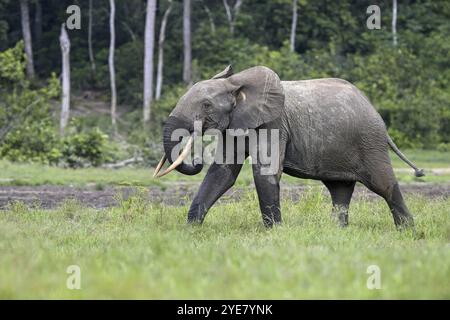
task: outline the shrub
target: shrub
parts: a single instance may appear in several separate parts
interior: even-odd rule
[[[3,89],[0,93],[0,157],[13,161],[34,161],[48,163],[54,163],[59,158],[58,147],[59,139],[53,124],[52,115],[50,111],[50,100],[58,96],[59,88],[59,83],[54,73],[49,80],[48,84],[38,89],[32,88],[30,83],[25,76],[25,58],[23,52],[23,43],[19,42],[12,48],[0,53],[0,84]]]
[[[76,132],[66,135],[66,137],[62,139],[60,164],[74,168],[79,167],[94,166],[98,166],[108,161],[112,160],[107,143],[108,141],[108,136],[99,129],[95,128],[87,132]]]

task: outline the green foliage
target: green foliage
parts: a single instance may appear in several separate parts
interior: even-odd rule
[[[208,79],[229,64],[237,71],[256,65],[265,65],[275,70],[282,79],[289,80],[329,77],[344,78],[357,85],[369,98],[380,112],[399,147],[433,148],[450,143],[450,71],[448,57],[450,49],[450,6],[447,1],[407,0],[398,5],[398,44],[395,48],[392,43],[391,25],[392,11],[391,2],[380,2],[381,14],[381,30],[367,30],[366,25],[368,2],[349,0],[341,1],[298,1],[298,18],[295,51],[291,52],[289,43],[292,9],[292,0],[244,0],[236,18],[234,35],[230,33],[225,11],[222,1],[192,1],[192,35],[193,81]],[[139,152],[151,163],[158,161],[160,151],[161,125],[187,87],[180,80],[183,66],[182,51],[182,3],[175,0],[167,25],[164,58],[164,83],[161,101],[153,101],[151,125],[144,130],[142,125],[143,39],[145,3],[139,0],[117,1],[115,63],[120,119],[118,128],[126,143],[124,154]],[[0,128],[4,129],[5,113],[17,115],[25,109],[41,91],[25,80],[23,44],[16,44],[22,36],[17,2],[2,0],[0,4],[0,49],[11,48],[1,53],[0,74],[0,104],[9,108],[0,108]],[[93,46],[97,71],[92,73],[87,50],[87,28],[69,33],[71,41],[72,89],[77,90],[95,90],[104,102],[109,101],[108,47],[109,43],[108,16],[109,6],[107,2],[97,3],[94,9]],[[54,19],[63,19],[65,8],[72,3],[67,0],[54,2],[46,2],[42,22],[44,31],[40,40],[34,39],[33,47],[37,74],[43,79],[60,70],[60,53],[57,40],[60,30]],[[49,105],[49,97],[55,94],[48,91],[42,101],[34,105],[29,118],[39,123],[51,124],[55,117]],[[86,120],[86,130],[98,126],[105,132],[111,132],[109,119]],[[158,7],[156,25],[155,66],[156,71],[158,33],[162,15],[168,3],[162,0]],[[42,156],[24,152],[23,158],[32,157],[37,159]],[[29,135],[48,137],[49,133],[37,133]],[[80,6],[87,6],[87,0],[80,0]],[[22,145],[16,136],[14,146]],[[47,153],[55,147],[48,146],[43,153]],[[45,85],[40,89],[58,87]],[[84,20],[88,10],[82,10]],[[30,6],[32,16],[35,7]],[[9,149],[8,154],[15,153]]]
[[[57,163],[58,160],[61,154],[58,148],[59,139],[52,125],[48,119],[40,123],[32,122],[9,133],[1,147],[0,152],[1,157],[13,161],[17,161],[21,162],[26,161],[48,163]]]
[[[111,156],[110,156],[107,142],[109,137],[96,127],[87,132],[78,132],[75,130],[71,130],[75,132],[70,132],[62,139],[61,156],[59,160],[71,167],[99,166],[105,162],[112,160]]]
[[[432,66],[436,70],[432,70],[427,60],[423,59],[406,46],[402,45],[396,48],[381,44],[372,54],[364,56],[353,55],[353,68],[348,74],[350,80],[354,82],[359,88],[369,96],[383,117],[390,130],[399,140],[399,145],[405,147],[424,147],[429,148],[449,138],[440,132],[448,131],[448,124],[450,120],[448,110],[449,86],[448,79],[445,79],[437,66]],[[438,52],[436,56],[441,59]]]
[[[436,149],[441,152],[450,152],[450,143],[440,143],[437,147]]]
[[[400,6],[398,14],[399,46],[393,47],[390,31],[390,6],[382,5],[382,30],[369,30],[365,28],[365,10],[367,5],[350,1],[329,2],[321,1],[299,3],[299,17],[296,52],[290,52],[287,40],[283,38],[289,31],[287,22],[290,11],[290,1],[257,2],[249,0],[243,4],[238,36],[228,37],[226,28],[219,28],[215,36],[201,36],[207,32],[207,24],[202,24],[194,43],[197,48],[197,64],[201,78],[208,78],[228,63],[232,63],[237,71],[254,65],[262,64],[272,68],[284,79],[288,80],[327,77],[340,77],[355,83],[370,99],[378,109],[399,145],[403,147],[416,147],[431,148],[441,143],[447,143],[450,136],[450,71],[448,61],[450,25],[448,24],[449,6],[443,2],[423,1]],[[272,29],[284,30],[281,34]]]
[[[25,77],[24,71],[25,67],[24,45],[22,40],[16,44],[16,47],[11,48],[0,53],[0,80],[3,88],[6,88],[10,82],[8,81],[16,82],[20,82],[24,81]]]
[[[142,122],[142,109],[136,110],[126,115],[123,120],[127,125],[123,128],[123,131],[127,130],[127,140],[132,142],[133,144],[128,151],[131,154],[138,154],[143,156],[145,164],[156,165],[159,161],[163,152],[161,142],[163,124],[185,90],[185,85],[177,85],[165,90],[163,98],[160,100],[154,101],[152,105],[152,124],[148,127],[144,129]]]
[[[57,96],[59,91],[59,84],[55,74],[51,75],[47,85],[37,89],[33,88],[25,76],[25,57],[23,53],[23,43],[19,42],[12,48],[0,53],[0,85],[7,90],[0,91],[0,142],[0,157],[15,161],[34,161],[48,163],[55,163],[59,155],[57,150],[58,138],[53,123],[53,119],[50,109],[50,99]]]
[[[414,143],[411,138],[401,131],[398,130],[392,127],[388,128],[388,132],[390,136],[397,146],[399,146],[403,148],[413,148],[417,147],[417,143]]]
[[[107,145],[108,137],[96,127],[85,132],[81,132],[76,119],[71,124],[67,131],[67,135],[63,139],[58,135],[50,104],[52,98],[57,97],[60,90],[58,80],[55,74],[51,75],[47,85],[37,89],[33,88],[25,76],[25,57],[23,53],[23,43],[19,42],[15,47],[0,53],[0,82],[6,90],[0,93],[0,102],[2,106],[0,113],[0,139],[2,143],[0,147],[0,157],[13,161],[23,162],[27,161],[54,164],[63,164],[73,167],[90,165],[97,166],[111,159]]]

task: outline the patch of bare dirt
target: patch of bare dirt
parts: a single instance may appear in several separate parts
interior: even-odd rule
[[[102,190],[97,190],[94,188],[79,188],[67,186],[0,186],[0,208],[3,209],[7,208],[9,204],[15,201],[21,201],[31,206],[35,206],[43,208],[53,208],[58,206],[62,202],[68,199],[76,199],[86,206],[96,208],[104,208],[118,205],[119,199],[126,199],[130,196],[136,193],[137,189],[132,187],[108,187]],[[170,205],[182,205],[189,204],[198,189],[198,184],[179,184],[169,188],[164,189],[157,187],[148,187],[146,193],[150,201]],[[401,186],[401,190],[405,195],[412,194],[416,194],[432,198],[448,198],[450,194],[450,186],[439,184],[409,184]],[[289,199],[297,202],[301,197],[303,193],[311,188],[310,186],[284,184],[281,189],[282,195],[282,199]],[[228,191],[218,202],[236,201],[242,198],[248,190],[254,190],[254,187],[235,187]],[[378,196],[370,191],[362,185],[357,185],[354,195],[354,198],[374,199]],[[323,194],[328,195],[327,189],[323,188]]]

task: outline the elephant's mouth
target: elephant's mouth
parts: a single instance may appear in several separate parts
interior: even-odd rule
[[[163,176],[169,173],[175,169],[180,165],[181,165],[188,155],[189,155],[194,139],[193,135],[191,135],[188,140],[188,141],[176,160],[172,162],[172,164],[162,172],[160,172],[160,171],[162,167],[165,163],[167,159],[166,155],[163,155],[155,170],[153,177],[157,177],[158,178]]]
[[[191,149],[194,142],[195,134],[193,131],[192,125],[190,121],[180,119],[176,117],[170,116],[167,120],[163,128],[163,136],[164,154],[154,172],[154,177],[161,177],[176,169],[179,172],[188,175],[194,175],[200,172],[203,168],[203,164],[194,163],[190,164],[183,161],[190,155]],[[172,150],[181,142],[172,139],[173,131],[182,129],[190,133],[190,136],[185,146],[179,155],[174,156]],[[161,173],[161,169],[167,160],[171,165]]]

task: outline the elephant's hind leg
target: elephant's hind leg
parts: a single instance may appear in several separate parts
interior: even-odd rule
[[[388,204],[393,215],[394,221],[398,229],[399,228],[410,227],[414,228],[414,221],[412,216],[409,212],[403,199],[403,197],[399,187],[398,183],[395,183],[393,187],[390,199],[386,200]]]
[[[331,195],[333,207],[332,212],[332,217],[336,219],[341,227],[344,227],[348,225],[348,210],[349,206],[356,182],[352,181],[323,181],[323,182],[329,191]]]
[[[407,227],[414,227],[414,221],[405,203],[397,181],[390,162],[385,162],[379,165],[371,166],[372,169],[369,176],[362,183],[368,187],[371,190],[384,198],[388,205],[393,216],[394,222],[397,228],[400,229]]]

